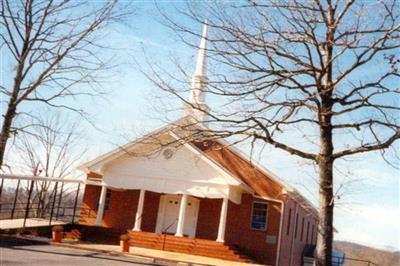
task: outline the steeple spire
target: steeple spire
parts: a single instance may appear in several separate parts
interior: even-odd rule
[[[196,67],[193,79],[193,83],[195,80],[195,77],[206,77],[206,59],[207,53],[206,55],[207,37],[207,21],[205,21],[205,22],[200,43],[199,48]],[[192,83],[192,88],[195,86],[195,85],[196,84]]]
[[[196,66],[194,74],[192,79],[191,86],[190,98],[189,99],[190,105],[186,105],[184,108],[184,115],[191,115],[200,122],[205,122],[206,114],[200,110],[208,111],[208,107],[205,102],[205,92],[207,84],[206,68],[207,46],[207,21],[205,21],[204,25],[198,53]],[[199,110],[193,107],[201,109]]]

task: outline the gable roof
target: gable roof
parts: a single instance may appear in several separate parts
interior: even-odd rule
[[[220,167],[222,172],[242,182],[247,191],[252,190],[258,196],[281,200],[283,195],[287,195],[301,204],[311,208],[315,214],[316,210],[314,205],[303,196],[295,189],[265,168],[231,145],[223,138],[218,140],[194,141],[191,142],[183,141],[183,145],[191,146],[196,149],[209,159],[213,167]],[[190,117],[183,117],[143,136],[98,157],[80,166],[79,169],[87,173],[90,172],[89,168],[97,164],[103,164],[111,161],[124,155],[136,145],[156,138],[164,134],[169,134],[174,137],[179,141],[179,138],[186,139],[185,133],[183,128],[195,127],[202,125],[196,125],[191,121]]]
[[[239,156],[229,148],[225,147],[220,143],[216,141],[205,141],[203,142],[197,142],[193,144],[204,152],[208,156],[214,160],[220,165],[237,177],[248,186],[254,190],[257,195],[266,197],[277,198],[283,195],[284,189],[285,187],[264,174],[259,168],[247,160],[245,160]]]

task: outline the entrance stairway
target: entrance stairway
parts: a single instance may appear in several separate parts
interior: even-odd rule
[[[182,237],[176,237],[171,235],[159,234],[147,232],[130,231],[129,229],[128,234],[130,238],[130,246],[132,246],[170,251],[217,258],[234,261],[251,263],[254,262],[251,258],[241,253],[237,248],[225,244],[210,240],[192,238]]]

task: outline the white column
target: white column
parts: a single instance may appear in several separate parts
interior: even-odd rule
[[[185,218],[187,203],[188,199],[186,194],[183,194],[181,199],[179,213],[178,219],[177,228],[175,236],[182,237],[184,228]]]
[[[219,227],[218,228],[217,242],[224,242],[225,232],[227,216],[228,204],[228,200],[227,198],[223,198],[220,215]]]
[[[106,186],[102,186],[100,195],[98,205],[98,207],[96,219],[96,226],[101,226],[103,218],[105,204],[107,188]]]
[[[139,196],[137,209],[136,213],[134,226],[133,230],[136,231],[141,231],[141,227],[143,210],[145,194],[145,190],[143,189],[140,190],[140,194]]]

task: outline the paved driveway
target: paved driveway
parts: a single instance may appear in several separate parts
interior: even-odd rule
[[[88,251],[78,250],[31,243],[27,241],[19,240],[8,238],[2,238],[0,235],[0,266],[14,266],[18,265],[41,266],[54,265],[71,266],[85,266],[89,265],[102,266],[111,265],[109,266],[119,265],[123,266],[127,265],[134,266],[139,266],[156,265],[139,259],[122,256],[117,256],[109,255]]]

